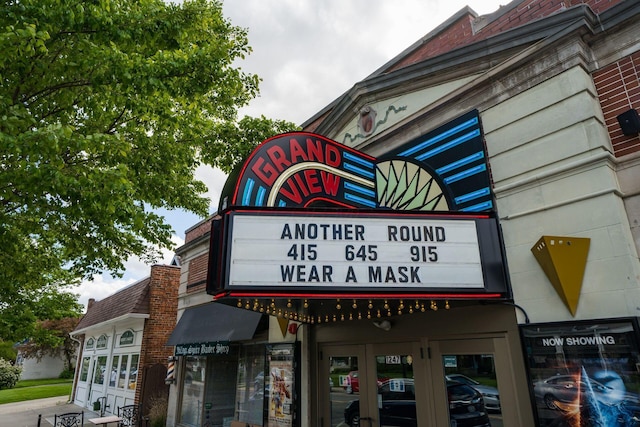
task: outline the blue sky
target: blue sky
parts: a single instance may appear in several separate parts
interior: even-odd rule
[[[480,15],[495,12],[501,4],[509,4],[508,0],[319,0],[226,0],[223,7],[224,14],[233,24],[249,29],[249,42],[254,52],[238,65],[244,70],[259,75],[262,79],[260,96],[247,107],[240,110],[240,115],[265,116],[274,119],[281,119],[300,124],[345,92],[356,82],[364,78],[467,5]],[[85,282],[74,291],[80,295],[80,303],[85,304],[90,297],[99,300],[149,275],[149,266],[136,259],[130,259],[126,264],[126,272],[122,278],[114,278],[107,274],[97,275],[92,282]],[[226,177],[221,171],[202,166],[196,174],[209,187],[210,213],[215,211]],[[192,214],[179,211],[161,211],[174,230],[173,240],[177,247],[184,243],[184,231],[202,219]],[[162,262],[169,263],[173,257],[173,251],[165,251]]]

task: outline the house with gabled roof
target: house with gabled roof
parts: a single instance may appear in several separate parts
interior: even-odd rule
[[[141,404],[145,413],[154,398],[162,397],[169,392],[165,383],[167,358],[172,355],[172,349],[164,346],[175,322],[180,268],[175,265],[153,265],[149,276],[99,301],[90,298],[86,312],[71,335],[81,342],[72,395],[73,402],[77,405],[106,414],[118,414],[118,408],[126,405]]]

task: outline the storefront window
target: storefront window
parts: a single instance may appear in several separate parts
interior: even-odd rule
[[[94,373],[94,378],[93,383],[96,384],[100,384],[100,385],[104,384],[104,379],[106,368],[107,356],[99,356],[96,361]]]
[[[137,377],[138,375],[138,364],[139,356],[139,354],[132,355],[129,373],[128,388],[128,389],[132,390],[136,388]]]
[[[82,363],[80,375],[80,381],[86,382],[87,381],[88,373],[90,362],[90,357],[84,357],[82,361]]]
[[[116,386],[116,382],[118,375],[118,367],[119,357],[117,354],[115,357],[114,355],[112,362],[112,366],[109,379],[109,387],[114,387]]]
[[[180,423],[187,426],[200,426],[203,406],[206,358],[200,357],[185,357],[183,376],[182,398],[180,414]]]
[[[207,357],[207,370],[205,380],[205,393],[204,398],[203,425],[218,426],[224,426],[230,424],[236,414],[236,403],[235,399],[238,363],[238,347],[231,346],[229,354],[220,354]]]
[[[128,355],[123,355],[121,359],[119,373],[118,383],[117,387],[122,389],[125,385],[126,375],[127,371]]]
[[[265,399],[269,394],[269,380],[265,381],[265,345],[256,345],[254,346],[243,346],[241,352],[238,363],[238,370],[236,390],[237,416],[236,420],[245,423],[262,425],[264,419]]]
[[[606,322],[570,322],[555,324],[528,325],[522,327],[522,334],[526,350],[529,374],[539,426],[578,425],[585,427],[635,425],[640,417],[640,350],[637,327],[635,321],[610,321]]]

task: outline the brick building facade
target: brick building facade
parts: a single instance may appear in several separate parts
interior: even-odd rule
[[[177,313],[177,298],[180,270],[178,266],[153,265],[149,277],[131,285],[100,301],[90,300],[87,311],[71,335],[82,341],[82,353],[78,360],[73,398],[77,405],[93,409],[95,401],[101,401],[100,405],[106,405],[106,413],[118,414],[118,407],[134,404],[146,404],[151,397],[168,393],[165,383],[167,358],[173,354],[172,348],[165,345],[174,326]]]

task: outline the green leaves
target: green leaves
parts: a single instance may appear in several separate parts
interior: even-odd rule
[[[171,247],[171,228],[152,210],[159,207],[184,209],[206,217],[210,201],[202,197],[207,185],[194,179],[194,170],[203,162],[229,170],[260,141],[293,125],[261,118],[237,120],[237,110],[258,94],[259,78],[232,65],[250,52],[246,30],[234,26],[223,16],[220,1],[194,0],[177,5],[157,0],[105,0],[85,2],[74,0],[21,0],[0,3],[0,195],[0,318],[0,337],[25,337],[31,321],[51,315],[47,304],[61,304],[69,309],[69,300],[55,300],[66,292],[64,287],[106,270],[119,275],[127,258],[134,255],[153,261],[161,247]]]

